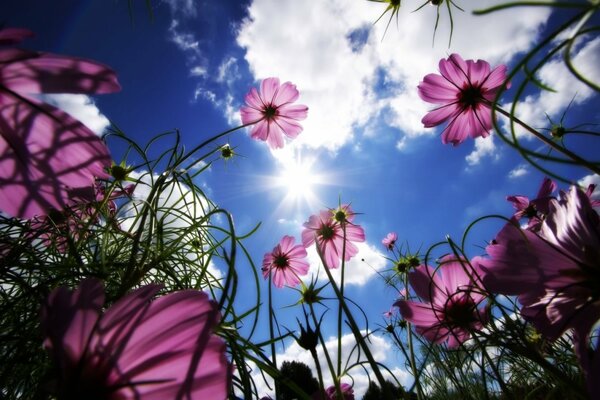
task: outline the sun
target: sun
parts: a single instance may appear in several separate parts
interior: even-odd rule
[[[303,158],[300,154],[296,153],[293,157],[279,159],[280,167],[279,173],[272,180],[273,186],[282,190],[284,194],[282,201],[282,206],[287,207],[298,207],[304,205],[311,207],[318,205],[319,201],[317,193],[317,186],[327,184],[325,176],[314,171],[314,167],[316,158]]]

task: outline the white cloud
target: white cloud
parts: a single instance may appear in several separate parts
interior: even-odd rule
[[[426,7],[414,14],[406,7],[402,7],[398,29],[393,23],[382,42],[386,21],[372,25],[387,5],[374,2],[349,2],[342,0],[323,0],[307,2],[276,0],[255,0],[249,7],[249,18],[241,25],[237,40],[246,50],[245,58],[257,80],[273,76],[296,83],[301,93],[299,102],[309,105],[309,115],[304,124],[305,131],[297,140],[304,145],[335,150],[351,140],[371,119],[379,117],[382,109],[388,110],[384,117],[391,126],[399,129],[399,148],[407,144],[400,138],[434,134],[434,130],[425,130],[420,121],[429,106],[418,98],[416,86],[426,73],[437,72],[437,61],[452,52],[458,52],[466,58],[483,58],[493,63],[508,62],[516,53],[526,50],[549,15],[549,10],[540,8],[519,8],[488,16],[475,17],[469,12],[454,11],[455,30],[451,48],[447,48],[448,20],[441,21],[436,42],[432,47],[433,26],[435,19],[435,7]],[[489,0],[476,2],[478,9],[497,2]],[[357,44],[353,37],[361,37]]]
[[[371,335],[368,345],[375,360],[387,365],[397,364],[396,354],[391,343],[381,336]],[[294,341],[286,348],[285,352],[277,355],[277,360],[279,365],[285,361],[294,361],[301,362],[309,366],[313,372],[317,370],[309,351],[302,348]],[[358,367],[348,371],[352,378],[346,376],[342,378],[342,382],[353,384],[355,398],[361,399],[367,389],[370,377],[376,379],[369,367],[370,376],[366,374],[362,368]],[[357,361],[356,340],[352,334],[342,335],[342,366],[351,354],[351,363]],[[323,369],[324,381],[326,387],[334,383],[327,367],[327,363],[322,347],[318,346],[317,350],[319,361]],[[396,367],[391,369],[395,377],[402,385],[407,386],[412,382],[412,376],[405,370]],[[274,398],[274,393],[270,391],[260,375],[255,373],[254,378],[259,396],[270,395]],[[337,366],[337,338],[331,338],[326,341],[326,347],[332,359],[333,364]],[[386,371],[382,370],[383,377],[395,383],[393,378]],[[364,354],[359,361],[366,361]],[[273,387],[271,379],[268,384]],[[316,379],[316,371],[313,375]]]
[[[495,135],[493,134],[486,138],[480,137],[475,139],[475,148],[470,154],[466,156],[466,160],[469,166],[474,166],[479,165],[483,158],[489,157],[495,160],[499,160],[499,155],[495,143],[494,139]]]
[[[162,0],[170,6],[172,12],[184,16],[193,17],[197,15],[197,11],[196,4],[195,0]]]
[[[567,68],[564,64],[562,56],[555,57],[541,68],[537,76],[543,83],[556,92],[542,91],[536,95],[530,95],[517,105],[516,116],[536,129],[551,127],[546,115],[551,117],[553,123],[559,123],[562,116],[571,101],[576,105],[584,103],[596,93],[591,88],[576,78]],[[600,71],[598,67],[600,63],[600,38],[595,38],[579,46],[573,58],[573,63],[576,69],[584,76],[593,82],[600,83]],[[534,138],[517,125],[515,125],[515,132],[522,137]],[[509,110],[510,105],[506,105],[504,109]]]
[[[109,120],[103,115],[89,96],[82,94],[43,94],[39,96],[45,102],[61,109],[80,121],[98,135],[101,137],[105,130],[110,124]]]
[[[530,172],[526,165],[519,165],[509,172],[509,178],[511,179],[515,179],[526,175]]]
[[[383,254],[378,251],[375,246],[370,245],[367,243],[356,243],[359,250],[358,254],[345,264],[345,276],[344,280],[345,284],[361,286],[365,284],[381,270],[385,268],[386,264],[386,260]],[[317,253],[314,245],[307,249],[308,256],[307,258],[309,263],[312,267],[313,275],[318,275],[320,280],[326,280],[328,279]],[[330,269],[330,270],[335,281],[339,284],[341,279],[341,268]],[[311,278],[309,275],[304,281],[310,282]]]
[[[218,71],[216,81],[219,82],[225,82],[229,84],[233,81],[239,78],[239,73],[238,69],[237,60],[235,57],[230,57],[221,63],[222,64],[218,67]]]
[[[210,210],[211,206],[208,201],[197,192],[192,191],[186,184],[168,178],[152,202],[152,225],[146,219],[144,232],[156,232],[160,227],[163,246],[174,246],[185,256],[190,266],[207,266],[207,278],[211,282],[222,279],[223,274],[212,261],[206,262],[204,249],[211,240],[204,229],[194,228],[206,215]],[[157,183],[159,176],[148,172],[135,172],[130,173],[131,178],[136,179],[137,183],[131,201],[121,207],[120,212],[120,225],[123,230],[133,232],[140,228],[140,214],[148,201],[150,194]],[[192,245],[193,241],[197,241],[198,245]],[[202,225],[207,225],[208,221]]]

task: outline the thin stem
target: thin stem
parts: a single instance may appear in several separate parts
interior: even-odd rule
[[[269,318],[269,322],[270,344],[272,356],[272,361],[275,369],[277,369],[276,349],[274,339],[273,317],[272,298],[272,275],[273,274],[269,273],[268,286],[268,296]],[[279,380],[275,379],[274,386],[275,394],[275,398],[278,399],[278,381]]]
[[[494,106],[494,109],[503,115],[517,123],[540,140],[558,152],[568,157],[579,164],[586,167],[595,173],[600,175],[600,167],[597,166],[580,157],[576,154],[565,148],[559,145],[536,130],[515,116],[509,113],[498,106]]]
[[[326,264],[325,262],[325,271],[337,297],[339,299],[345,314],[348,319],[348,324],[355,338],[362,349],[379,383],[380,387],[384,388],[386,384],[377,362],[375,360],[359,329],[357,324],[350,310],[341,296],[341,292]],[[317,252],[321,260],[323,261],[323,255],[318,245],[316,246]],[[404,393],[404,388],[399,387],[403,395]]]

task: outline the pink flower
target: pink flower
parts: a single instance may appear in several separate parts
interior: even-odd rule
[[[358,253],[358,248],[353,244],[356,242],[365,242],[365,235],[363,230],[360,226],[353,224],[355,214],[351,209],[349,205],[343,205],[335,210],[323,210],[317,215],[310,216],[308,221],[302,225],[306,228],[301,232],[303,246],[307,248],[315,242],[324,259],[327,268],[338,268],[343,255],[346,262]]]
[[[395,244],[398,238],[396,233],[395,232],[391,232],[387,234],[387,235],[383,240],[382,238],[382,243],[387,249],[389,251],[393,250]]]
[[[517,221],[524,217],[529,218],[528,229],[533,230],[538,228],[548,211],[548,207],[551,199],[553,198],[552,193],[557,190],[557,186],[555,182],[546,177],[545,177],[541,185],[536,198],[532,200],[525,196],[519,195],[508,196],[507,200],[512,203],[516,211],[513,217]]]
[[[72,57],[43,53],[16,48],[2,48],[0,52],[0,210],[15,217],[26,218],[47,214],[50,209],[60,210],[72,203],[68,191],[72,188],[88,187],[93,185],[95,177],[106,178],[105,167],[110,166],[110,158],[107,146],[90,129],[64,112],[40,101],[34,96],[41,93],[105,93],[117,91],[120,87],[112,70],[98,63]],[[0,44],[14,44],[33,34],[29,30],[10,28],[0,31]]]
[[[480,259],[479,263],[484,272],[483,283],[489,291],[509,295],[516,295],[522,306],[521,313],[524,318],[533,323],[537,330],[551,340],[557,338],[567,329],[574,328],[584,338],[600,316],[600,275],[599,271],[600,249],[600,218],[591,206],[590,201],[585,193],[574,187],[560,200],[550,199],[548,213],[538,232],[523,230],[511,223],[506,224],[486,250],[491,259]]]
[[[497,93],[504,85],[508,86],[506,73],[507,69],[506,65],[501,65],[490,71],[490,65],[485,61],[463,60],[458,54],[453,54],[447,59],[441,59],[439,63],[440,74],[428,74],[418,86],[418,93],[423,101],[440,105],[431,111],[421,120],[425,127],[433,127],[449,121],[442,134],[442,140],[444,144],[451,143],[455,146],[463,142],[468,136],[475,138],[480,136],[487,137],[492,127],[491,113],[491,104],[495,99]]]
[[[267,279],[271,272],[273,282],[276,287],[280,288],[286,285],[291,286],[295,286],[301,282],[299,276],[307,275],[309,268],[309,264],[304,260],[308,254],[305,249],[301,244],[294,246],[295,238],[290,236],[284,236],[279,243],[275,247],[272,252],[264,254],[262,270],[264,278]]]
[[[296,138],[303,128],[298,122],[306,118],[308,109],[306,105],[292,104],[299,98],[299,92],[292,83],[286,82],[281,85],[278,78],[266,78],[261,82],[260,93],[253,87],[245,98],[246,105],[240,108],[242,124],[255,124],[251,131],[251,138],[266,141],[272,149],[280,148],[284,146],[283,134],[292,139]]]
[[[486,298],[477,290],[474,281],[478,273],[477,265],[470,266],[466,261],[459,261],[450,256],[446,256],[437,271],[427,265],[422,265],[409,273],[409,281],[416,294],[425,302],[419,302],[407,300],[398,300],[394,305],[398,307],[404,319],[413,324],[417,332],[431,342],[436,343],[442,343],[447,342],[449,348],[456,348],[471,336],[471,332],[482,329],[487,314],[477,306]]]
[[[355,398],[353,389],[351,385],[346,383],[340,383],[340,389],[342,394],[343,400],[354,400]],[[335,386],[334,384],[326,389],[326,400],[336,400],[338,399]]]
[[[77,290],[73,291],[60,287],[51,293],[42,311],[42,321],[45,339],[44,344],[51,354],[59,375],[56,388],[58,398],[78,398],[133,399],[156,400],[181,398],[192,399],[226,399],[229,387],[230,370],[225,354],[225,343],[212,332],[220,318],[216,304],[208,299],[205,293],[189,290],[172,293],[150,301],[161,287],[157,285],[144,286],[125,296],[102,313],[104,294],[101,283],[93,278],[81,282]]]

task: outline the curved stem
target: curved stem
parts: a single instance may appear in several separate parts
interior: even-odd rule
[[[520,125],[530,133],[547,145],[558,152],[568,157],[579,164],[586,167],[595,173],[600,175],[600,167],[591,163],[584,159],[580,157],[576,154],[565,148],[559,145],[536,130],[515,116],[509,113],[498,106],[494,106],[494,109],[501,114],[512,120]]]

